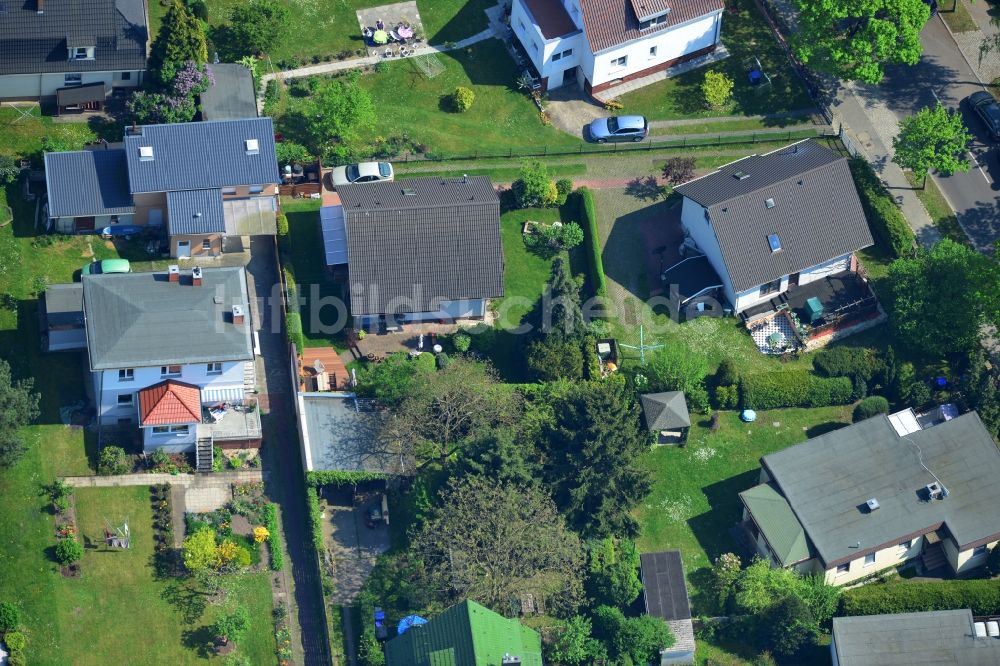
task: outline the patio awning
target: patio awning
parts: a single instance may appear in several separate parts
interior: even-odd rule
[[[682,306],[696,297],[722,287],[722,282],[706,256],[702,255],[684,259],[664,271],[661,276],[665,289],[670,293],[674,285],[676,285]]]
[[[329,267],[348,263],[347,238],[343,206],[336,206],[325,206],[320,209],[320,216],[326,263]]]
[[[223,204],[225,221],[225,231],[227,235],[251,236],[256,235],[276,235],[276,205],[274,197],[250,197],[252,198],[224,200]]]
[[[97,101],[103,102],[107,96],[107,88],[103,82],[97,82],[84,85],[60,88],[56,90],[57,106],[61,107],[72,106]]]

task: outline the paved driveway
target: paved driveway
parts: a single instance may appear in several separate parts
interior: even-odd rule
[[[381,493],[369,492],[352,497],[328,498],[324,514],[324,533],[334,559],[336,587],[333,597],[335,603],[345,606],[352,605],[363,584],[374,568],[378,555],[388,550],[390,543],[388,526],[381,524],[369,528],[366,523],[367,511],[371,507],[380,505]]]

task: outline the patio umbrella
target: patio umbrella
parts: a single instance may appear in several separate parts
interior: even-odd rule
[[[769,344],[776,345],[780,344],[784,339],[784,335],[779,331],[775,331],[769,335],[767,339]]]
[[[387,43],[389,38],[388,33],[383,30],[376,30],[373,35],[372,39],[375,44],[383,45]]]

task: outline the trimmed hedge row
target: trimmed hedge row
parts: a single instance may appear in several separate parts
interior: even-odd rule
[[[309,515],[309,520],[313,546],[317,553],[323,553],[325,548],[322,528],[322,513],[320,509],[318,494],[316,488],[312,486],[307,486],[306,493]]]
[[[915,246],[916,241],[915,236],[902,213],[867,163],[859,159],[851,159],[850,166],[860,198],[874,238],[879,246],[894,257],[909,256]]]
[[[585,187],[580,187],[574,193],[577,198],[578,210],[585,238],[583,246],[587,256],[589,279],[594,295],[603,297],[607,295],[607,286],[602,257],[600,238],[593,196],[589,189]]]
[[[313,487],[328,485],[338,486],[349,485],[353,485],[361,482],[382,480],[387,478],[386,473],[365,471],[344,471],[333,470],[329,471],[310,471],[306,473],[306,480],[309,485]]]
[[[264,508],[265,527],[268,529],[269,534],[270,568],[274,571],[280,571],[283,567],[283,555],[281,547],[280,534],[277,518],[276,504],[271,503],[267,503]]]
[[[300,313],[295,312],[288,312],[286,315],[286,329],[288,341],[296,345],[297,353],[301,354],[304,353],[305,341]]]
[[[856,616],[946,610],[971,609],[974,615],[992,615],[1000,613],[1000,580],[955,580],[939,582],[871,584],[843,591],[841,598],[841,614]]]
[[[759,410],[794,407],[817,407],[847,404],[852,401],[853,385],[851,379],[847,377],[827,378],[799,372],[770,372],[743,377],[740,382],[740,397],[743,408]]]

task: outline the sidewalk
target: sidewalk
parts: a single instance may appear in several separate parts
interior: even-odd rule
[[[995,49],[982,55],[980,49],[984,39],[995,38],[1000,32],[1000,28],[993,24],[989,12],[993,6],[985,0],[977,0],[971,3],[964,0],[956,0],[966,8],[978,27],[978,30],[956,33],[948,29],[966,60],[983,83],[987,84],[1000,77],[1000,51]]]

